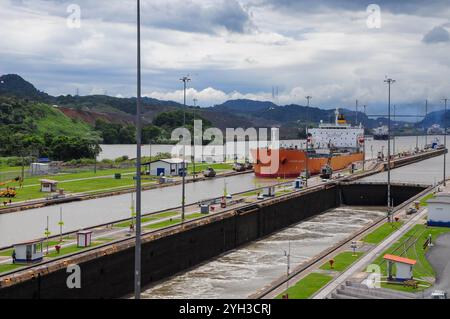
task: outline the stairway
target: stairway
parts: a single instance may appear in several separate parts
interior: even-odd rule
[[[369,288],[365,285],[348,281],[346,284],[341,286],[332,293],[328,298],[331,299],[415,299],[419,297],[412,293],[398,291],[382,288]]]

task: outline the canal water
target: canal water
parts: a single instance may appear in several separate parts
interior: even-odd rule
[[[64,231],[72,231],[125,218],[130,217],[131,195],[127,194],[115,196],[52,206],[8,214],[0,214],[0,248],[19,242],[35,239],[43,236],[46,226],[47,215],[49,218],[49,229],[52,234],[56,234],[60,231],[58,227],[60,207],[63,211]],[[431,184],[442,179],[443,156],[434,158],[392,171],[393,181],[404,182],[415,182]],[[181,185],[160,189],[156,189],[143,192],[142,204],[143,212],[147,213],[179,206],[181,202]],[[193,203],[209,198],[222,196],[224,187],[224,178],[211,180],[187,185],[186,189],[187,195],[187,203]],[[251,174],[226,178],[227,189],[231,194],[255,188],[255,180],[260,186],[264,186],[264,180],[258,180]],[[396,142],[396,151],[406,151],[416,146],[416,137],[397,137]],[[367,154],[370,158],[373,152],[375,157],[379,149],[386,149],[387,141],[369,141],[366,146]],[[368,178],[367,181],[386,181],[386,174],[382,173]],[[113,157],[120,153],[122,156],[125,149],[132,152],[133,146],[123,146]],[[420,137],[418,143],[420,148],[425,142],[424,137]],[[447,156],[447,165],[450,160],[450,156]],[[274,183],[274,181],[265,181],[269,183]],[[428,137],[429,142],[433,137]],[[104,152],[109,149],[104,148]]]
[[[49,230],[54,235],[59,233],[60,208],[62,207],[64,225],[63,232],[73,231],[130,217],[131,194],[120,195],[63,204],[6,214],[0,214],[0,248],[16,243],[43,237],[47,223],[47,215],[49,218]],[[225,183],[228,193],[236,193],[245,191],[267,185],[277,183],[277,180],[257,179],[252,173],[186,184],[186,203],[189,204],[223,195]],[[181,206],[182,185],[177,185],[158,189],[147,190],[142,193],[142,213],[148,213]]]
[[[290,247],[291,259],[291,269],[309,260],[316,255],[347,237],[365,225],[386,214],[384,208],[342,207],[327,212],[276,233],[266,238],[251,243],[243,247],[225,254],[217,258],[185,272],[172,277],[155,285],[146,288],[142,298],[176,298],[180,299],[213,298],[246,298],[285,274],[287,270],[287,259],[284,254]]]
[[[436,138],[443,142],[443,136],[421,136],[417,138],[416,136],[407,136],[403,137],[395,137],[395,153],[402,152],[411,151],[416,147],[423,148],[426,144],[426,140],[428,144]],[[102,151],[99,155],[98,159],[115,159],[121,156],[127,156],[130,158],[136,158],[136,145],[101,145]],[[369,159],[377,157],[378,152],[382,151],[387,156],[387,141],[376,141],[369,137],[366,141],[366,158]],[[173,145],[158,145],[143,145],[141,149],[143,156],[148,156],[151,154],[154,156],[160,153],[171,153]],[[305,140],[282,140],[279,145],[288,147],[295,146],[301,148],[305,148]],[[248,150],[248,144],[246,148],[244,142],[236,142],[236,149]],[[392,140],[392,146],[391,151],[393,154],[394,144]],[[261,142],[262,146],[267,145],[267,142]]]

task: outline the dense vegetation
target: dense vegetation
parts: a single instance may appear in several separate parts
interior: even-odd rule
[[[85,123],[70,119],[58,110],[45,104],[26,101],[15,98],[0,96],[0,156],[21,156],[50,157],[56,160],[66,160],[84,158],[93,158],[99,153],[100,149],[98,144],[99,136]]]
[[[142,131],[142,143],[146,144],[153,143],[170,142],[172,130],[183,126],[184,120],[184,112],[181,110],[176,110],[172,111],[163,112],[156,116],[152,124],[144,125]],[[99,133],[104,144],[131,144],[135,143],[135,134],[136,130],[133,125],[123,125],[115,123],[109,123],[102,120],[97,120],[95,124],[95,128]],[[185,127],[189,129],[193,135],[194,119],[201,119],[203,122],[203,129],[211,127],[211,122],[197,115],[195,116],[193,110],[188,110],[186,113],[186,123]]]

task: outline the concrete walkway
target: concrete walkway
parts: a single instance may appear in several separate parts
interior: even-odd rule
[[[419,213],[410,220],[399,229],[372,250],[365,255],[358,261],[334,280],[332,281],[314,296],[313,299],[323,299],[327,298],[330,294],[342,285],[351,277],[356,273],[368,265],[374,259],[380,254],[390,247],[393,243],[399,239],[405,234],[427,214],[427,210],[425,209]]]

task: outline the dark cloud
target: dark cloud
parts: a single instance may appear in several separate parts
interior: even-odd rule
[[[409,14],[433,16],[439,16],[445,14],[445,11],[448,10],[449,4],[449,0],[407,0],[403,1],[399,0],[323,0],[319,1],[309,0],[262,0],[262,3],[273,5],[276,8],[284,8],[300,10],[304,12],[319,12],[323,10],[330,10],[335,9],[357,11],[365,11],[368,5],[373,4],[378,4],[383,12],[385,10],[397,14]]]
[[[141,2],[142,25],[152,27],[181,31],[213,34],[223,30],[231,32],[244,33],[252,27],[251,19],[248,13],[238,0],[150,0]],[[94,1],[86,0],[39,0],[33,1],[11,0],[13,4],[20,8],[32,8],[41,11],[46,11],[52,15],[67,17],[67,8],[72,2],[80,6],[82,18],[99,20],[116,23],[120,22],[127,23],[132,23],[136,21],[136,0],[98,0]]]
[[[449,42],[450,40],[450,35],[448,31],[444,28],[441,26],[437,26],[439,27],[435,27],[426,34],[423,39],[423,42],[426,43],[431,44],[429,43]]]

